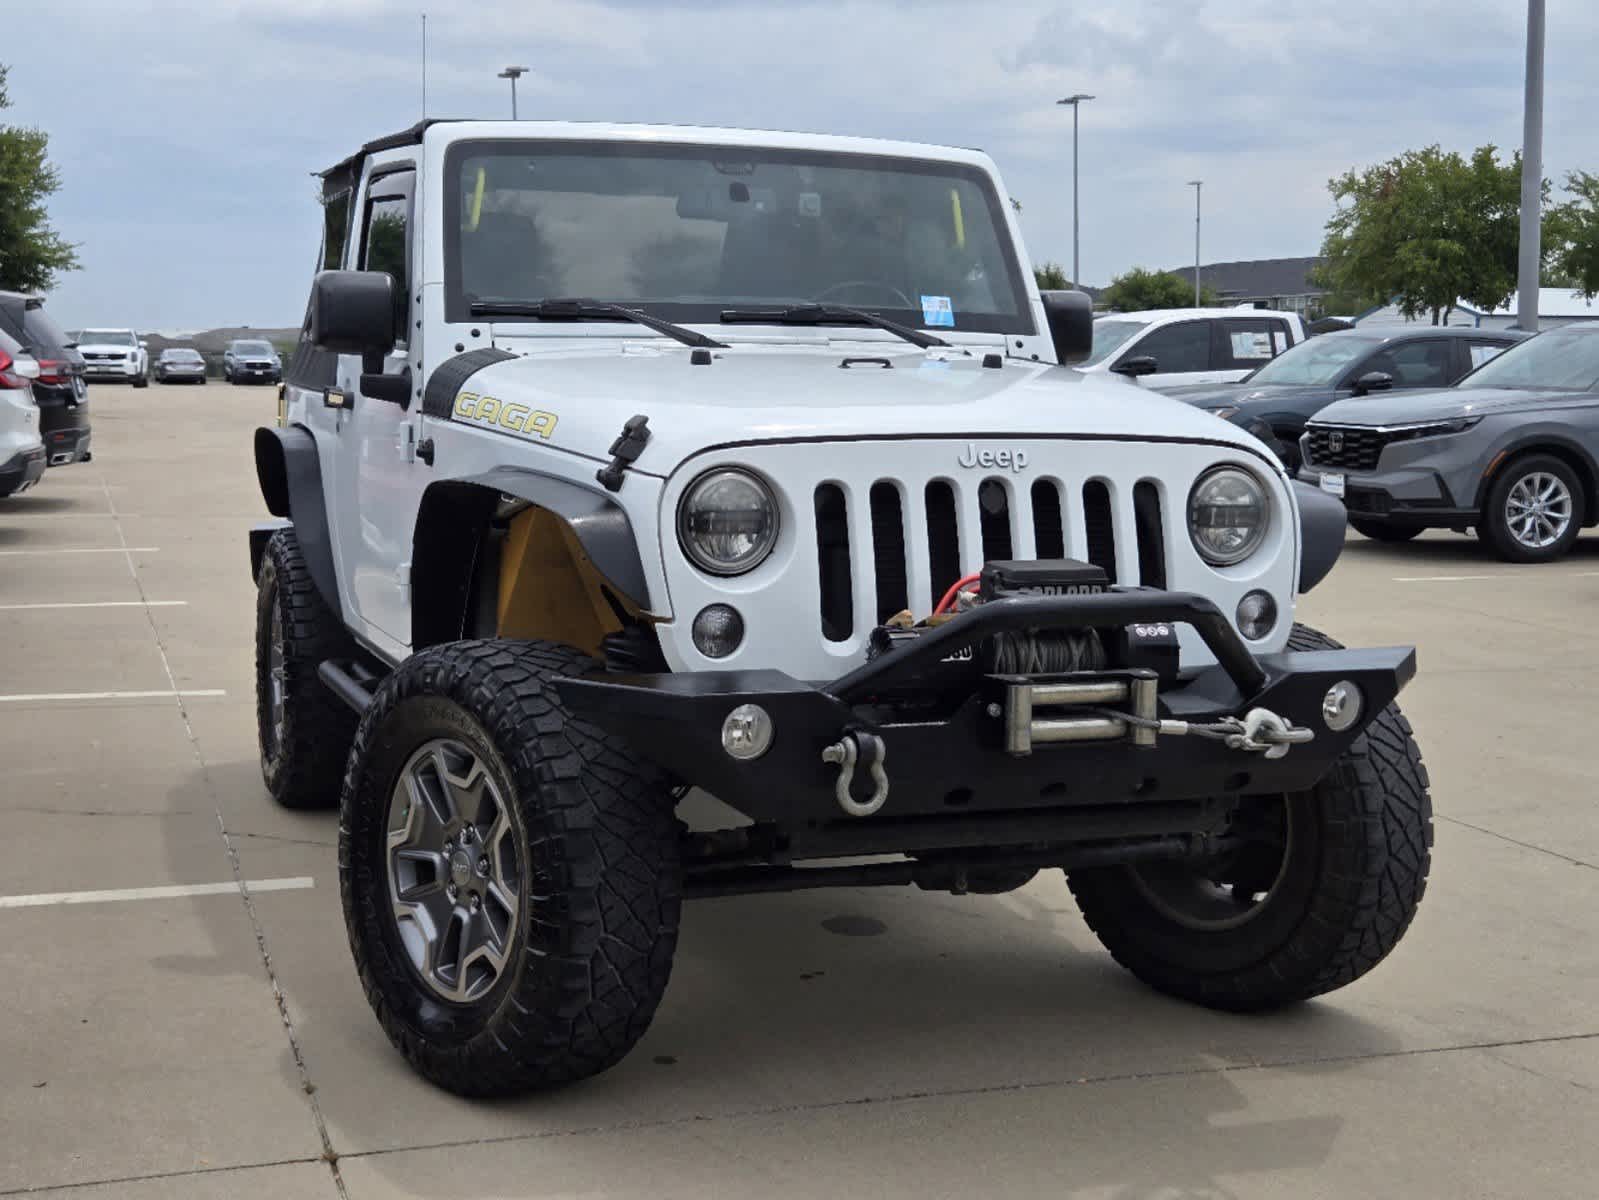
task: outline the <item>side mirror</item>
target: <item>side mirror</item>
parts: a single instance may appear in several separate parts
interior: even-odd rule
[[[377,361],[392,350],[396,341],[394,327],[395,315],[394,282],[387,272],[330,270],[319,273],[313,282],[309,318],[309,330],[312,343],[321,349],[335,353],[361,355],[365,364]],[[369,371],[382,368],[368,366]]]
[[[1374,391],[1383,391],[1391,389],[1393,384],[1393,379],[1390,374],[1379,371],[1371,371],[1360,376],[1353,382],[1353,394],[1358,397]]]
[[[1156,373],[1158,369],[1158,362],[1154,357],[1143,355],[1128,358],[1110,367],[1110,371],[1130,377],[1140,377]]]
[[[148,345],[147,341],[143,339],[139,339],[138,343],[139,349],[148,349]]]
[[[1047,324],[1058,362],[1067,366],[1081,362],[1091,354],[1093,339],[1093,321],[1092,300],[1086,293],[1070,290],[1051,290],[1040,293]]]

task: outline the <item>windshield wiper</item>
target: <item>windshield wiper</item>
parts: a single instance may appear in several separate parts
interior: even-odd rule
[[[724,323],[830,324],[866,324],[892,333],[921,348],[949,346],[948,342],[938,337],[909,327],[869,311],[847,306],[814,303],[767,309],[731,309],[722,311],[720,319]]]
[[[541,320],[572,320],[620,319],[633,322],[692,347],[726,348],[726,344],[701,333],[617,303],[581,298],[554,298],[539,300],[522,300],[491,298],[472,301],[470,308],[471,316],[525,317]]]

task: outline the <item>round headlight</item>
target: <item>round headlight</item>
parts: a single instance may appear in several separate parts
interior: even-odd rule
[[[1200,555],[1213,566],[1227,566],[1243,561],[1262,544],[1269,526],[1270,512],[1269,501],[1264,488],[1252,474],[1238,467],[1219,467],[1208,472],[1199,479],[1190,494],[1188,508],[1191,539]]]
[[[726,576],[743,574],[757,567],[773,549],[778,538],[779,520],[776,501],[769,487],[754,475],[738,469],[717,469],[705,474],[691,484],[678,506],[678,534],[684,552],[697,567],[713,575]]]

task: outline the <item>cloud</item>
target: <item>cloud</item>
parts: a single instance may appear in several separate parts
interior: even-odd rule
[[[46,127],[65,182],[52,213],[63,234],[83,243],[84,270],[65,280],[56,301],[64,322],[186,326],[295,323],[302,309],[319,228],[309,173],[420,116],[420,6],[429,5],[429,110],[437,115],[507,116],[508,86],[494,74],[509,61],[531,68],[518,87],[524,117],[658,121],[829,131],[983,147],[998,160],[1036,259],[1070,260],[1071,118],[1055,101],[1078,90],[1097,96],[1081,110],[1082,251],[1085,280],[1098,283],[1133,265],[1172,266],[1192,256],[1192,178],[1205,178],[1205,257],[1223,259],[1314,253],[1329,209],[1324,183],[1335,173],[1435,141],[1460,150],[1491,141],[1510,151],[1520,144],[1523,7],[1486,0],[1348,0],[1335,6],[1238,4],[1233,0],[1124,0],[1096,5],[1039,0],[745,3],[704,0],[480,0],[469,7],[423,0],[52,0],[52,24],[70,31],[75,87],[61,88],[56,56],[12,52],[12,119]],[[1599,93],[1590,62],[1599,37],[1599,5],[1554,4],[1549,17],[1546,174],[1599,166],[1589,128]]]

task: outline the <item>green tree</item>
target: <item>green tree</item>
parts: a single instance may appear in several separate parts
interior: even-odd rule
[[[1140,266],[1114,278],[1100,299],[1110,310],[1123,312],[1186,307],[1194,305],[1194,288],[1191,280],[1167,271],[1151,271]],[[1216,294],[1201,282],[1200,304],[1208,305],[1216,302]]]
[[[1035,279],[1039,290],[1066,290],[1073,286],[1062,265],[1052,261],[1046,261],[1034,266]]]
[[[45,201],[59,189],[59,173],[47,158],[47,136],[40,130],[0,124],[0,288],[21,291],[47,291],[60,273],[78,267],[75,249],[48,225]],[[10,106],[6,83],[8,68],[0,64],[0,111]]]
[[[1572,198],[1554,207],[1546,223],[1557,245],[1550,260],[1551,272],[1559,282],[1555,286],[1568,285],[1588,299],[1599,293],[1599,176],[1583,171],[1568,173],[1565,186]]]
[[[1343,297],[1383,304],[1393,299],[1407,318],[1428,314],[1439,325],[1461,298],[1480,308],[1501,308],[1515,289],[1519,241],[1520,155],[1502,163],[1494,145],[1481,146],[1467,159],[1434,145],[1328,181],[1336,207],[1326,226],[1318,282]],[[1545,229],[1545,252],[1556,244],[1553,229]]]

